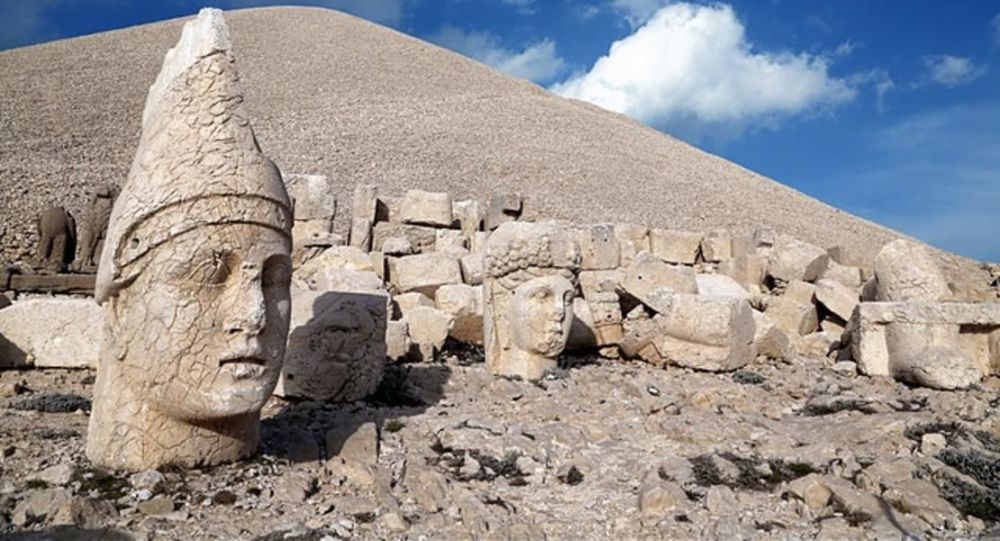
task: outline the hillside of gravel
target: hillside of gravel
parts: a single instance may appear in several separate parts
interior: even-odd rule
[[[525,194],[537,210],[548,216],[580,222],[629,222],[702,231],[720,227],[743,231],[767,226],[822,246],[845,245],[868,257],[898,234],[829,206],[785,186],[629,119],[580,102],[567,100],[438,47],[336,11],[313,8],[267,8],[227,13],[253,125],[263,148],[285,172],[329,174],[341,192],[345,217],[352,188],[359,183],[375,184],[392,193],[417,188],[446,191],[460,197],[517,191]],[[143,101],[167,51],[180,36],[180,19],[2,52],[0,62],[0,228],[5,228],[0,259],[21,259],[34,249],[34,219],[48,203],[67,207],[79,217],[94,185],[124,179],[137,147]]]

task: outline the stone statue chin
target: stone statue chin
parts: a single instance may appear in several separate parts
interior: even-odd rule
[[[167,53],[161,73],[149,91],[143,117],[143,132],[133,165],[112,208],[95,284],[95,299],[105,306],[105,326],[87,442],[87,455],[97,466],[138,471],[170,464],[191,467],[233,461],[252,455],[257,448],[260,411],[275,388],[283,359],[290,320],[291,204],[277,167],[260,150],[247,119],[225,22],[220,11],[207,8],[185,26],[179,43]]]
[[[547,371],[557,367],[557,359],[566,346],[573,320],[572,302],[576,292],[575,276],[579,263],[579,247],[559,225],[512,222],[499,227],[489,238],[484,263],[487,276],[484,282],[484,326],[486,361],[489,370],[496,375],[519,376],[526,379],[540,379]]]

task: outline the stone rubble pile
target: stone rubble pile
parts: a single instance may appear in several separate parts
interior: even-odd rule
[[[792,362],[799,356],[828,358],[840,368],[873,376],[890,376],[913,384],[943,389],[964,388],[1000,371],[1000,304],[994,299],[959,299],[923,247],[903,239],[888,244],[873,262],[862,261],[843,247],[822,248],[765,228],[749,234],[720,230],[704,232],[657,229],[635,224],[577,224],[546,222],[527,212],[519,194],[496,195],[485,202],[453,199],[449,194],[411,190],[399,197],[380,194],[374,186],[359,185],[352,196],[348,235],[333,233],[337,204],[325,176],[288,174],[284,180],[295,205],[291,333],[278,395],[350,402],[370,395],[379,384],[386,362],[425,362],[434,359],[450,341],[483,347],[489,309],[484,291],[486,250],[491,233],[507,222],[551,223],[577,243],[580,261],[573,271],[572,321],[565,352],[593,351],[605,358],[638,359],[657,366],[673,365],[702,371],[730,371],[744,367],[760,356]],[[93,366],[94,352],[83,346],[73,358],[60,361],[25,336],[24,326],[44,332],[16,314],[24,309],[41,318],[64,310],[62,299],[38,300],[0,312],[0,350],[15,352],[0,356],[0,366]],[[99,310],[65,322],[80,329],[65,332],[64,342],[99,323]]]

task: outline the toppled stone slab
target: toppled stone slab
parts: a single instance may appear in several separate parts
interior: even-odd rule
[[[464,284],[450,284],[442,286],[437,290],[435,300],[436,308],[454,316],[454,322],[449,335],[458,341],[478,345],[483,345],[483,293],[482,286],[471,286]]]
[[[618,223],[614,225],[614,233],[619,245],[620,265],[624,267],[628,266],[639,252],[651,250],[650,243],[650,232],[649,228],[643,225]]]
[[[829,257],[826,251],[819,247],[787,236],[781,235],[771,250],[768,271],[768,275],[778,281],[787,283],[796,280],[811,282],[816,280],[826,267]]]
[[[834,314],[844,321],[849,320],[859,302],[859,296],[857,292],[840,283],[832,280],[823,279],[816,283],[815,294],[816,300]]]
[[[640,252],[627,270],[625,279],[622,285],[623,289],[628,293],[657,311],[662,311],[657,307],[658,301],[658,292],[666,291],[675,293],[696,294],[698,289],[694,271],[689,268],[669,265],[656,256],[648,252]]]
[[[461,271],[458,259],[452,255],[441,253],[429,253],[402,257],[390,262],[390,279],[394,286],[401,292],[418,291],[433,299],[437,289],[442,285],[463,283]]]
[[[738,282],[730,277],[723,274],[696,274],[696,281],[699,295],[730,297],[740,299],[748,299],[750,295]]]
[[[620,262],[620,249],[613,225],[609,224],[597,224],[575,230],[576,238],[581,250],[581,270],[587,271],[594,270],[605,270],[617,268]]]
[[[95,329],[101,329],[104,323],[104,313],[100,306],[91,299],[59,298],[39,298],[15,302],[10,306],[0,311],[0,368],[13,368],[31,366],[49,368],[74,368],[97,367],[100,341],[94,337]]]
[[[964,387],[976,382],[984,375],[995,373],[1000,365],[1000,341],[996,338],[1000,329],[1000,303],[871,302],[863,302],[856,307],[848,327],[851,332],[852,352],[860,370],[867,375],[894,376],[913,379],[915,383],[944,388]],[[941,348],[951,349],[950,354]]]
[[[673,363],[693,369],[712,371],[726,371],[738,369],[746,365],[756,357],[756,349],[754,345],[755,325],[752,310],[747,301],[728,297],[718,297],[684,294],[672,294],[670,309],[663,312],[656,318],[657,326],[664,334],[658,343],[659,352]]]
[[[770,299],[765,312],[775,323],[779,328],[792,335],[807,335],[817,330],[819,325],[817,312],[814,305],[800,302],[789,296],[778,296]]]
[[[410,244],[410,250],[414,253],[428,253],[434,251],[437,237],[437,229],[427,226],[386,222],[377,222],[372,231],[372,250],[383,251],[384,244],[390,239],[397,238],[406,238]]]

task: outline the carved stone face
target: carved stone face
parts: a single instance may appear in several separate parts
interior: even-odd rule
[[[275,388],[284,354],[290,315],[289,286],[291,270],[289,240],[277,232],[257,224],[208,225],[177,237],[146,256],[145,266],[136,279],[119,293],[111,309],[112,347],[123,366],[126,382],[137,397],[169,417],[187,421],[224,418],[260,410]]]
[[[560,276],[547,276],[532,279],[518,286],[515,290],[510,306],[510,324],[515,345],[522,350],[546,357],[555,357],[562,352],[566,344],[572,324],[572,303],[574,295],[574,287],[567,279]]]

